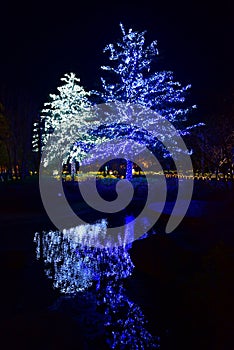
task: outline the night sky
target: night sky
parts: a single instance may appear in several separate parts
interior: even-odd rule
[[[191,95],[194,104],[198,105],[201,111],[215,110],[217,101],[234,89],[234,39],[234,9],[230,1],[175,1],[150,1],[144,0],[140,2],[100,1],[93,3],[86,0],[73,2],[68,1],[43,3],[38,1],[25,4],[21,2],[14,3],[10,2],[1,5],[1,44],[0,67],[0,87],[6,87],[12,93],[19,88],[28,93],[39,109],[48,98],[49,93],[56,92],[56,88],[60,83],[61,76],[67,72],[75,72],[81,79],[81,84],[87,89],[92,89],[98,86],[101,73],[100,66],[107,63],[107,56],[102,53],[104,46],[120,37],[119,21],[135,30],[147,30],[146,39],[149,43],[156,38],[157,42],[160,55],[160,65],[166,69],[173,70],[176,78],[184,84],[191,83],[192,87]]]

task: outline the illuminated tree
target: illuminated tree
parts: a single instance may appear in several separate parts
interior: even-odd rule
[[[114,62],[112,66],[102,66],[101,68],[108,72],[107,79],[101,78],[102,84],[102,91],[94,91],[105,104],[116,103],[122,116],[118,121],[115,111],[107,111],[105,117],[100,119],[97,112],[96,123],[92,119],[94,114],[90,113],[91,104],[88,99],[90,93],[85,91],[79,84],[79,80],[74,73],[66,74],[61,80],[66,83],[58,89],[59,95],[50,95],[51,102],[45,103],[40,122],[43,128],[41,147],[49,140],[49,132],[52,128],[54,134],[58,134],[58,142],[54,142],[50,152],[52,157],[65,145],[71,143],[72,145],[65,158],[82,160],[94,145],[110,140],[121,138],[125,135],[129,138],[139,142],[142,146],[149,146],[154,151],[161,151],[163,155],[168,155],[163,147],[162,143],[166,133],[165,130],[160,130],[159,123],[160,118],[165,118],[174,125],[182,136],[189,134],[194,125],[182,128],[183,123],[186,122],[187,114],[194,108],[185,106],[186,95],[191,85],[183,86],[173,80],[173,73],[169,71],[153,72],[153,64],[158,53],[156,40],[152,42],[149,46],[145,46],[145,32],[138,32],[131,29],[126,33],[124,26],[120,24],[122,36],[121,40],[115,44],[109,44],[104,48],[104,52],[110,52],[109,59]],[[138,105],[144,108],[155,112],[155,118],[139,115],[141,128],[137,129],[131,121],[133,114],[132,105]],[[157,130],[158,140],[152,139],[148,130],[150,125],[154,125]],[[127,158],[127,172],[126,176],[129,180],[132,176],[132,162]],[[112,155],[115,150],[105,147],[105,156]],[[126,154],[126,149],[124,145],[122,154]]]
[[[196,106],[188,107],[184,106],[186,95],[191,86],[189,85],[183,87],[180,83],[173,80],[173,73],[169,71],[152,72],[152,66],[158,53],[157,42],[153,41],[149,46],[145,46],[145,31],[141,32],[134,31],[130,28],[127,32],[121,23],[120,25],[122,37],[116,44],[108,44],[104,49],[104,53],[109,51],[109,59],[113,65],[107,66],[102,66],[101,69],[108,72],[107,79],[101,78],[102,88],[102,92],[96,92],[102,99],[106,103],[118,101],[129,104],[139,104],[155,111],[164,117],[176,127],[182,135],[188,134],[191,127],[181,129],[181,125],[186,121],[188,112]],[[129,137],[135,138],[136,130],[125,125],[120,126],[116,120],[116,124],[112,128],[112,136],[118,137],[119,134],[125,130]],[[131,178],[132,171],[131,166],[128,161],[127,170],[127,178]],[[147,121],[144,119],[145,128],[147,131]],[[140,139],[145,135],[142,132]],[[157,128],[157,121],[154,126]],[[153,122],[149,119],[149,123]],[[128,113],[131,113],[130,108]]]
[[[88,112],[91,105],[88,99],[90,93],[86,91],[80,84],[80,79],[79,80],[74,73],[66,74],[61,79],[64,83],[63,85],[57,88],[59,94],[50,94],[50,102],[46,102],[40,118],[34,125],[35,128],[34,139],[35,150],[43,149],[50,137],[50,134],[57,135],[58,139],[58,143],[51,143],[51,159],[58,151],[59,147],[61,148],[65,145],[71,143],[71,149],[73,145],[72,141],[75,134],[78,140],[83,140],[90,141],[89,135],[87,132],[90,122],[90,117]],[[82,156],[82,150],[76,145],[76,151],[73,158]],[[73,159],[69,151],[66,157],[68,159],[70,155],[71,162]]]

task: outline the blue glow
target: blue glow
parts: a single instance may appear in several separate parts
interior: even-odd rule
[[[37,259],[42,258],[45,266],[45,272],[48,277],[53,280],[53,286],[60,291],[62,295],[74,296],[82,292],[82,300],[86,299],[88,303],[90,293],[95,297],[91,298],[97,301],[97,310],[101,307],[103,314],[104,329],[106,341],[110,349],[122,350],[129,349],[159,349],[159,337],[151,335],[147,329],[147,322],[140,307],[129,299],[123,286],[123,280],[131,276],[134,266],[132,262],[126,246],[98,248],[94,247],[89,247],[81,243],[87,242],[86,236],[91,235],[96,236],[102,230],[106,232],[107,221],[105,219],[94,224],[81,225],[63,233],[58,231],[52,231],[40,233],[35,233],[34,240],[36,244],[36,253]],[[132,221],[132,216],[126,216],[126,223]],[[134,230],[134,225],[127,234],[132,234],[131,229]]]
[[[145,43],[145,37],[146,31],[140,32],[131,29],[127,30],[120,22],[120,26],[122,37],[118,42],[109,44],[104,48],[103,52],[109,54],[110,65],[100,67],[106,74],[106,78],[101,77],[102,91],[93,92],[100,97],[106,103],[118,101],[131,104],[138,104],[151,109],[163,116],[177,128],[182,136],[190,134],[191,129],[205,124],[201,123],[184,128],[183,124],[187,119],[187,115],[197,106],[185,106],[186,98],[191,85],[182,86],[180,82],[174,80],[173,72],[169,71],[161,71],[151,72],[153,62],[157,62],[156,60],[159,53],[157,47],[157,41],[153,41],[148,47]],[[124,131],[128,138],[135,139],[135,128],[130,129],[124,125],[119,125],[117,120],[111,134],[110,130],[104,135],[110,139],[120,137]],[[157,150],[160,146],[156,140],[152,140],[146,141],[144,133],[138,136],[138,141]],[[147,131],[149,125],[153,123],[157,129],[157,120],[145,120],[143,128]],[[163,141],[163,130],[158,130],[159,139]],[[165,159],[168,155],[165,150]],[[130,119],[126,116],[126,122]]]
[[[83,225],[67,230],[63,234],[59,231],[52,231],[41,233],[36,233],[34,239],[36,246],[37,257],[39,260],[42,251],[46,275],[53,280],[53,286],[64,294],[71,294],[83,291],[93,285],[95,281],[99,286],[105,278],[121,279],[131,275],[134,266],[133,265],[128,252],[124,246],[99,248],[100,247],[91,247],[90,243],[98,239],[101,230],[105,235],[107,224],[106,219],[102,221],[92,225]],[[89,245],[85,245],[88,241]]]
[[[147,322],[141,309],[137,304],[133,302],[126,296],[124,288],[120,285],[108,285],[106,288],[105,293],[103,297],[106,308],[105,311],[105,325],[107,328],[107,337],[109,345],[113,349],[125,350],[126,349],[156,349],[160,348],[159,341],[159,337],[153,336],[147,331]]]

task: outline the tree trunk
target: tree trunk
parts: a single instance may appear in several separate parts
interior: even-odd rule
[[[131,160],[127,159],[126,170],[126,178],[127,180],[131,180],[132,179],[132,175],[133,163]]]

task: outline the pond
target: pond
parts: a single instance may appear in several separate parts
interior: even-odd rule
[[[52,231],[36,233],[34,239],[37,259],[43,262],[45,275],[52,281],[53,288],[58,290],[60,295],[50,308],[60,312],[67,312],[72,315],[83,335],[84,339],[85,349],[100,349],[100,339],[102,339],[102,349],[156,349],[160,347],[160,338],[156,335],[152,335],[147,328],[147,321],[142,310],[127,294],[124,285],[124,280],[128,279],[132,274],[134,267],[128,251],[131,244],[100,247],[97,243],[99,236],[106,235],[108,223],[105,218],[93,224],[82,225],[63,231]],[[124,233],[129,236],[129,231]]]
[[[121,213],[117,217],[97,215],[83,206],[82,216],[88,224],[60,232],[56,230],[46,214],[41,202],[40,195],[35,186],[12,185],[2,188],[1,196],[2,200],[0,228],[1,236],[0,258],[1,284],[1,342],[7,342],[9,349],[19,348],[30,349],[93,349],[128,348],[130,341],[132,350],[143,341],[145,349],[160,346],[160,350],[183,349],[202,349],[205,342],[207,348],[228,348],[233,332],[229,331],[233,324],[233,292],[232,280],[233,270],[233,235],[230,229],[233,225],[233,199],[224,202],[208,196],[210,189],[206,184],[205,197],[203,188],[196,191],[188,212],[181,225],[176,232],[166,236],[161,233],[160,221],[154,228],[156,232],[148,233],[145,238],[134,240],[132,247],[129,243],[134,237],[134,219],[142,207],[137,198],[144,185],[138,188],[137,196],[127,212]],[[119,243],[121,248],[108,246],[104,249],[98,244],[91,249],[92,244],[102,234],[106,237],[106,228],[116,226],[116,223],[126,228],[126,223],[130,223],[127,230],[122,229]],[[163,210],[162,227],[167,222],[174,196],[170,195]],[[71,187],[68,197],[75,211],[80,211],[80,201],[76,201],[77,196]],[[159,211],[156,200],[150,210]],[[214,246],[222,240],[223,245]]]

